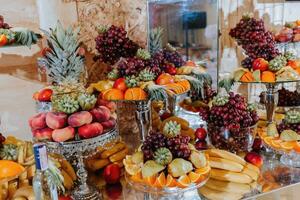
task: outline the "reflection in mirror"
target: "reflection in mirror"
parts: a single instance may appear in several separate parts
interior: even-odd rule
[[[151,51],[153,47],[159,46],[160,42],[162,47],[164,47],[169,43],[180,53],[185,60],[192,60],[199,64],[201,64],[207,68],[208,73],[212,76],[214,85],[216,87],[217,79],[217,68],[218,36],[217,32],[218,28],[218,7],[217,0],[153,0],[148,2],[149,18],[149,47]],[[161,34],[161,37],[157,36]]]

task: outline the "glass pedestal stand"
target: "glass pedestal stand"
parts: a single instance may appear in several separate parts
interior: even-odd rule
[[[136,109],[136,117],[140,131],[140,138],[141,138],[143,142],[144,140],[148,134],[151,129],[152,124],[151,111],[151,101],[149,100],[147,101],[135,101]]]
[[[263,96],[265,104],[266,113],[268,125],[269,124],[273,122],[273,118],[274,114],[278,101],[278,92],[276,83],[267,83],[265,84],[267,89]]]
[[[78,181],[77,187],[72,191],[72,195],[73,199],[80,200],[100,200],[101,195],[95,188],[91,187],[87,184],[87,179],[88,175],[83,162],[84,158],[87,158],[97,153],[96,148],[99,146],[103,146],[108,143],[110,143],[118,139],[119,137],[118,133],[115,128],[108,132],[93,138],[75,141],[65,142],[57,143],[59,142],[47,142],[47,146],[48,152],[52,153],[56,153],[62,155],[64,155],[67,160],[75,167],[77,173]]]

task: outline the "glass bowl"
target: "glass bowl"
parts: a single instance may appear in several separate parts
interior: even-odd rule
[[[218,127],[214,125],[210,124],[208,124],[208,134],[210,141],[211,144],[216,148],[227,150],[234,153],[246,152],[250,151],[255,137],[257,132],[257,126],[255,125],[246,128],[242,128],[234,130],[234,129],[229,130],[228,128],[224,127]]]

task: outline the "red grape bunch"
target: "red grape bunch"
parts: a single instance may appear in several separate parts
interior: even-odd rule
[[[236,39],[237,43],[244,49],[246,54],[248,57],[242,61],[242,65],[247,68],[251,68],[253,61],[257,58],[263,58],[268,61],[272,60],[274,58],[280,54],[278,49],[276,49],[275,40],[271,32],[265,30],[264,23],[262,19],[258,20],[252,17],[244,16],[240,21],[234,28],[230,30],[229,35]]]
[[[137,76],[141,70],[142,70],[145,68],[145,64],[144,60],[134,57],[130,57],[132,58],[125,58],[118,63],[117,66],[117,67],[119,74],[120,77],[128,76],[132,75],[136,75]]]
[[[300,94],[296,91],[298,90],[292,91],[290,91],[284,88],[283,88],[279,90],[278,91],[278,106],[299,106],[300,104]]]
[[[127,37],[127,33],[124,29],[123,27],[119,27],[112,25],[109,29],[98,35],[95,40],[96,40],[96,48],[98,51],[100,55],[99,54],[99,59],[103,62],[113,65],[114,64],[122,57],[126,58],[129,57],[134,57],[139,47],[138,45]]]

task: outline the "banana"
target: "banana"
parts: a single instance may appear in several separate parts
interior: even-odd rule
[[[250,163],[246,163],[246,167],[250,169],[251,170],[255,171],[256,173],[260,174],[260,169],[256,166]]]
[[[124,143],[120,142],[121,143],[118,143],[110,149],[105,151],[102,153],[101,154],[101,158],[103,159],[107,158],[116,153],[120,151],[125,148],[126,145]]]
[[[73,181],[77,180],[77,176],[75,172],[73,167],[72,166],[67,160],[63,159],[62,161],[61,159],[61,163],[60,161],[62,169],[71,177],[72,181]]]
[[[238,183],[244,183],[248,184],[252,182],[252,178],[247,175],[243,173],[233,172],[225,170],[215,169],[211,169],[211,178],[218,179],[216,180],[228,181]]]
[[[23,180],[27,179],[27,171],[26,170],[20,175],[19,176],[19,180]]]
[[[213,179],[209,179],[206,184],[205,186],[211,189],[223,192],[231,192],[241,194],[245,194],[251,191],[251,189],[250,185],[241,183],[237,183],[224,181],[221,181]]]
[[[207,151],[210,157],[217,157],[227,159],[238,163],[244,166],[246,163],[246,161],[242,158],[234,154],[224,150],[214,149],[211,149],[207,150]]]
[[[222,192],[212,189],[211,189],[206,186],[199,188],[200,193],[208,199],[213,200],[238,200],[242,198],[244,196],[241,194],[232,193],[226,192]]]
[[[128,149],[126,146],[125,149],[124,149],[121,151],[120,151],[117,153],[109,157],[110,162],[116,162],[122,160],[128,153]]]
[[[73,180],[72,179],[68,174],[68,173],[63,170],[61,170],[61,173],[64,179],[64,183],[63,183],[65,188],[68,190],[72,189],[74,184]]]
[[[236,162],[229,160],[221,158],[213,157],[209,157],[209,165],[213,168],[215,168],[227,170],[235,172],[241,172],[243,170],[244,166]]]
[[[32,142],[27,142],[28,144],[27,145],[26,158],[28,158],[32,156],[34,156],[33,151],[33,146]]]
[[[13,198],[13,200],[27,200],[27,198],[25,197],[20,196],[20,197]]]
[[[32,165],[27,168],[27,177],[28,179],[32,179],[35,174],[36,168],[35,164]]]
[[[20,188],[24,187],[29,186],[29,180],[27,179],[23,179],[25,180],[19,180],[19,188]]]
[[[251,177],[254,181],[258,181],[257,180],[259,176],[259,172],[258,174],[256,171],[252,170],[247,167],[245,167],[242,172],[242,173],[246,174]]]
[[[24,197],[28,200],[35,200],[35,196],[34,194],[33,187],[31,186],[26,186],[21,188],[20,188],[14,193],[16,194],[14,194],[12,199],[15,200],[18,198],[21,199],[19,198]]]

